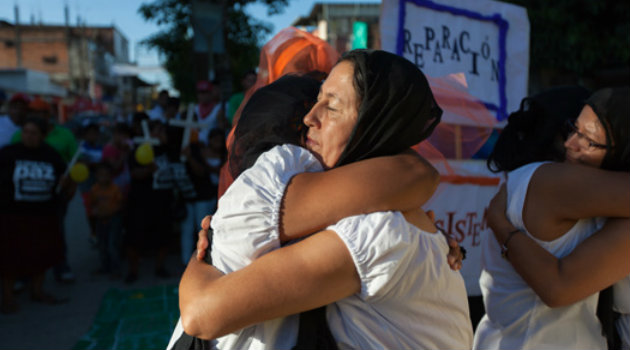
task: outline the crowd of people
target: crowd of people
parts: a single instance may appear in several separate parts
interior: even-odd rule
[[[202,218],[215,210],[219,172],[226,158],[226,134],[229,130],[217,92],[219,88],[207,80],[197,83],[199,102],[195,107],[194,116],[198,125],[189,130],[174,123],[188,113],[166,90],[159,92],[155,107],[147,113],[137,112],[127,118],[81,118],[81,125],[72,131],[58,122],[51,104],[44,97],[13,93],[0,109],[0,136],[0,236],[2,292],[2,313],[13,313],[19,309],[14,293],[30,285],[32,301],[54,304],[68,301],[45,292],[44,275],[51,267],[58,282],[73,283],[76,278],[68,264],[64,222],[70,200],[76,195],[81,197],[90,226],[89,239],[98,254],[99,268],[92,273],[131,284],[138,279],[140,258],[145,255],[155,258],[155,275],[161,278],[171,277],[173,271],[164,265],[168,253],[180,254],[185,265],[194,249],[194,241]],[[183,134],[187,131],[192,135],[184,145]],[[33,231],[33,223],[46,229]],[[180,245],[181,251],[169,248]]]

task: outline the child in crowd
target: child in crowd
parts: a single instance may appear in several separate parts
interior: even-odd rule
[[[125,241],[128,263],[128,270],[124,283],[134,283],[138,278],[140,253],[145,249],[156,255],[155,274],[162,279],[170,276],[164,266],[165,259],[168,251],[169,238],[172,234],[172,213],[171,206],[173,202],[173,181],[168,149],[168,139],[166,126],[158,121],[151,121],[150,126],[151,137],[159,140],[161,144],[153,146],[154,158],[149,164],[140,164],[135,157],[135,152],[131,153],[128,159],[131,178],[130,188],[128,198]]]
[[[181,223],[181,256],[183,265],[187,265],[194,247],[196,233],[202,228],[198,225],[204,217],[213,213],[216,208],[218,180],[219,170],[225,159],[225,139],[224,132],[218,129],[213,129],[209,134],[209,139],[207,145],[203,143],[192,143],[181,152],[186,161],[182,163],[174,163],[173,167],[176,184],[186,204],[186,215]]]
[[[97,164],[101,162],[103,151],[103,145],[99,142],[100,132],[99,126],[95,123],[91,123],[87,122],[83,127],[81,131],[82,141],[79,145],[80,151],[79,160],[87,165],[90,171],[88,179],[78,185],[78,188],[82,197],[90,227],[90,241],[93,245],[98,243],[95,229],[95,219],[92,214],[90,198],[90,190],[94,183],[94,175]]]
[[[201,154],[210,168],[210,178],[213,186],[216,190],[218,186],[220,170],[225,162],[227,154],[226,139],[224,131],[220,129],[212,129],[209,133],[206,146],[201,148]],[[215,195],[215,204],[216,202],[216,193]]]
[[[111,166],[113,173],[113,181],[119,188],[125,197],[129,189],[130,177],[127,162],[128,156],[130,152],[130,129],[126,124],[122,123],[115,124],[111,140],[104,146],[102,154],[102,160]]]
[[[123,202],[123,197],[119,188],[113,181],[113,173],[111,165],[105,162],[100,162],[95,168],[95,183],[91,188],[89,192],[92,211],[95,223],[95,231],[97,235],[101,266],[97,273],[110,274],[117,277],[120,273],[120,252],[121,230],[121,210]]]

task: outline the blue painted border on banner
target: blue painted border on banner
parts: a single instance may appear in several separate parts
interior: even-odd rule
[[[450,13],[457,16],[464,16],[473,19],[492,22],[498,26],[499,30],[499,54],[498,67],[499,75],[498,79],[499,87],[499,106],[492,103],[481,101],[488,109],[496,112],[498,121],[501,121],[507,118],[506,77],[505,67],[506,55],[506,40],[509,23],[497,13],[488,16],[472,11],[439,4],[429,0],[399,0],[399,22],[396,49],[396,54],[403,56],[404,34],[404,26],[406,15],[406,3],[410,2],[418,6],[428,8],[437,11]]]

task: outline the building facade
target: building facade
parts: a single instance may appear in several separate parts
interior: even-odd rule
[[[292,25],[301,29],[311,32],[326,41],[341,54],[352,49],[356,30],[355,24],[359,22],[363,23],[367,25],[367,43],[366,48],[380,48],[380,29],[379,25],[380,9],[380,4],[376,3],[352,3],[315,3],[308,16],[297,18]]]
[[[7,69],[27,69],[48,73],[52,81],[64,87],[69,91],[78,95],[90,97],[94,99],[113,99],[118,92],[125,89],[123,80],[112,74],[112,66],[117,63],[129,63],[129,43],[123,34],[114,26],[90,26],[82,25],[74,26],[31,24],[26,25],[0,21],[0,68]]]

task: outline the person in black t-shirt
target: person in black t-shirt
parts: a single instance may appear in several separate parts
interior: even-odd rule
[[[50,146],[43,142],[48,128],[46,122],[40,119],[29,118],[24,124],[21,142],[6,147],[0,150],[0,274],[2,281],[2,301],[1,312],[6,313],[17,312],[18,306],[13,295],[13,284],[16,279],[30,277],[31,283],[31,297],[33,301],[51,304],[63,301],[43,291],[44,275],[47,269],[63,260],[63,240],[61,228],[58,222],[58,207],[76,187],[65,177],[61,178],[67,166],[59,154]],[[33,222],[39,228],[33,230]]]
[[[217,185],[212,182],[213,168],[219,169],[223,162],[222,160],[216,168],[209,164],[204,156],[205,145],[198,143],[192,143],[181,152],[186,161],[182,163],[173,163],[173,172],[176,184],[180,194],[184,199],[186,207],[186,215],[181,222],[181,257],[183,265],[187,264],[194,249],[194,245],[196,234],[201,228],[199,224],[206,215],[210,215],[216,210]]]
[[[127,252],[128,270],[125,282],[130,284],[138,279],[139,254],[141,249],[146,248],[156,255],[155,273],[159,277],[169,277],[169,273],[165,270],[164,262],[168,252],[169,237],[172,233],[172,216],[171,206],[173,202],[173,175],[171,167],[172,157],[169,157],[167,129],[161,122],[151,121],[150,126],[151,137],[159,139],[161,144],[153,146],[154,154],[154,161],[146,165],[139,164],[135,157],[135,150],[129,155],[129,165],[131,180],[128,201],[126,224],[126,233],[124,239]]]

